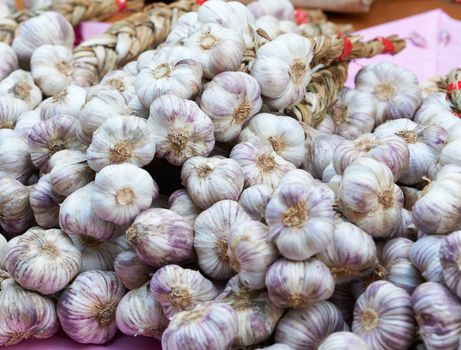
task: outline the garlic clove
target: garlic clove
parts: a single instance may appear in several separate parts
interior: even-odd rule
[[[255,185],[249,187],[242,192],[239,199],[239,203],[243,208],[248,215],[254,220],[265,222],[265,216],[266,208],[272,196],[273,191],[271,187],[266,185]]]
[[[113,70],[105,75],[102,79],[100,83],[102,85],[106,85],[112,87],[121,93],[127,103],[136,95],[134,84],[135,80],[135,77],[121,70]]]
[[[25,182],[32,173],[34,169],[30,157],[31,150],[28,144],[20,134],[10,129],[0,129],[0,149],[2,150],[0,153],[0,178],[6,176],[11,177],[20,181]]]
[[[16,54],[10,45],[2,42],[0,45],[0,57],[2,57],[2,60],[0,64],[0,81],[6,78],[9,74],[18,69],[18,59]]]
[[[353,333],[349,332],[335,332],[326,337],[322,342],[317,349],[320,350],[347,350],[351,349],[358,350],[370,350],[369,346],[358,336]]]
[[[461,275],[460,270],[459,261],[461,254],[461,231],[456,231],[445,237],[443,241],[440,246],[439,255],[444,281],[448,288],[459,297],[461,294],[461,286],[460,279]]]
[[[66,87],[58,91],[51,96],[41,102],[39,106],[41,119],[44,120],[52,118],[57,115],[70,115],[78,119],[79,113],[85,102],[87,91],[82,87],[75,85],[67,85]]]
[[[127,289],[132,290],[142,287],[146,282],[150,281],[152,275],[155,270],[150,266],[141,261],[134,250],[130,249],[122,252],[115,257],[114,265],[114,269],[118,277],[120,278]]]
[[[186,190],[181,189],[172,193],[169,198],[168,203],[169,209],[175,212],[183,217],[188,220],[191,225],[194,225],[195,220],[202,210],[195,205]]]
[[[13,96],[9,95],[0,95],[0,129],[14,129],[20,117],[25,113],[29,111],[30,107],[22,100]]]
[[[59,227],[59,222],[60,204],[64,199],[64,197],[54,192],[51,183],[49,174],[48,174],[41,177],[36,185],[32,189],[30,193],[30,203],[34,216],[35,220],[40,227],[45,228],[55,228]]]

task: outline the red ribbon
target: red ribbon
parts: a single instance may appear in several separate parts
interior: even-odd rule
[[[200,6],[204,4],[207,0],[195,0],[196,4]]]
[[[383,53],[395,53],[396,50],[394,45],[389,39],[380,36],[381,37],[377,37],[375,40],[379,41],[383,44],[384,48]]]
[[[349,38],[341,33],[338,34],[340,38],[343,38],[344,42],[344,46],[341,55],[336,59],[339,61],[343,61],[351,54],[353,47],[351,42]]]
[[[458,82],[454,82],[450,83],[447,89],[447,95],[450,96],[453,91],[457,90],[461,90],[461,81],[456,81]]]
[[[117,7],[118,7],[120,12],[124,12],[126,10],[127,6],[127,0],[116,0]]]
[[[459,112],[453,111],[453,112],[456,117],[461,119],[461,112]]]
[[[295,11],[295,20],[298,25],[310,23],[309,22],[308,12],[305,10],[301,8],[296,8]]]

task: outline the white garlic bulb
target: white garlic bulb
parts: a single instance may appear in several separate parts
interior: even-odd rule
[[[7,94],[22,100],[27,103],[30,109],[34,109],[42,100],[42,93],[39,87],[35,84],[31,73],[27,72],[23,70],[14,70],[8,77],[4,79],[0,82],[0,94]]]
[[[382,124],[388,119],[392,119],[405,118],[412,119],[415,112],[422,102],[422,98],[417,79],[414,73],[407,69],[400,67],[393,63],[387,62],[383,62],[375,64],[371,64],[361,69],[355,78],[356,89],[366,93],[372,94],[375,98],[376,108],[376,125]]]
[[[16,123],[14,129],[16,133],[26,139],[29,132],[33,127],[41,121],[40,114],[40,113],[37,109],[31,111],[25,112],[20,115],[16,121]],[[0,102],[1,100],[3,98],[0,98]]]
[[[273,191],[271,187],[266,185],[255,185],[249,187],[242,192],[239,199],[239,203],[243,208],[248,215],[254,220],[265,222],[265,216],[266,208],[272,196]]]
[[[167,265],[156,271],[152,277],[150,284],[150,290],[154,298],[162,305],[165,316],[170,319],[179,312],[188,310],[192,310],[195,306],[205,302],[214,300],[218,294],[218,290],[211,281],[207,279],[198,271],[183,268],[177,265]]]
[[[106,74],[102,79],[100,83],[102,85],[106,85],[111,87],[119,91],[124,98],[127,103],[136,95],[134,84],[135,82],[135,77],[121,70],[113,70]]]
[[[255,22],[255,27],[259,32],[256,37],[259,43],[267,43],[270,39],[274,39],[279,36],[283,34],[290,33],[299,33],[299,27],[294,21],[290,20],[280,20],[273,16],[269,15],[265,15],[258,18]],[[260,30],[263,30],[265,33],[261,36]]]
[[[6,258],[6,266],[9,273],[21,286],[29,290],[36,291],[45,295],[49,295],[57,292],[65,288],[70,281],[76,276],[80,269],[82,256],[80,252],[73,244],[70,238],[60,230],[56,229],[45,230],[38,228],[32,228],[22,235],[9,246],[8,252]]]
[[[116,316],[116,321],[118,329],[124,334],[132,336],[144,336],[159,339],[170,322],[165,316],[161,305],[152,295],[149,286],[149,282],[142,286],[127,293],[120,301],[117,307]]]
[[[305,138],[303,128],[300,123],[291,117],[281,116],[265,113],[261,113],[252,118],[246,127],[242,131],[239,136],[239,142],[251,141],[258,138],[267,140],[278,155],[297,166],[300,166],[304,159],[304,144]]]
[[[183,217],[188,220],[191,225],[194,225],[195,220],[200,213],[201,213],[201,209],[196,206],[190,197],[186,190],[182,189],[178,190],[171,194],[168,201],[169,209],[177,213]]]
[[[233,227],[240,225],[241,223],[251,219],[241,206],[236,202],[228,200],[223,200],[215,204],[197,216],[194,226],[195,233],[194,242],[194,246],[200,268],[210,277],[221,280],[227,280],[235,274],[230,263],[230,259],[228,255],[228,236]]]
[[[151,279],[154,269],[150,266],[141,261],[134,250],[130,249],[122,252],[115,257],[114,265],[114,269],[118,277],[120,278],[127,289],[132,290],[140,288],[147,282]]]
[[[169,34],[165,42],[169,44],[173,44],[180,43],[188,37],[190,31],[192,26],[197,22],[198,17],[197,12],[188,12],[179,17]]]
[[[129,62],[123,66],[122,70],[128,74],[134,77],[138,74],[137,61],[133,61]]]
[[[268,43],[262,46],[257,52],[256,58],[251,69],[251,75],[257,80],[261,87],[262,94],[265,98],[265,102],[272,108],[277,110],[287,108],[300,102],[305,95],[307,86],[311,78],[311,72],[310,65],[313,55],[312,43],[307,39],[295,33],[288,33],[280,36]]]
[[[426,281],[443,283],[443,274],[440,256],[440,250],[441,246],[444,241],[444,236],[432,236],[428,235],[420,238],[412,245],[409,257],[413,265],[420,271],[422,276]]]
[[[442,150],[439,157],[439,162],[441,166],[448,164],[455,164],[461,167],[461,158],[459,150],[461,143],[461,122],[449,130],[449,135],[448,142]]]
[[[153,208],[144,211],[135,218],[134,222],[126,232],[126,235],[141,260],[154,267],[159,267],[170,263],[175,264],[181,264],[190,262],[194,258],[193,251],[193,229],[189,222],[178,214],[170,210],[157,208]]]
[[[347,350],[351,349],[358,350],[368,350],[370,349],[366,343],[358,336],[353,333],[349,332],[336,332],[331,334],[323,340],[317,349],[320,350]]]
[[[212,81],[206,85],[200,99],[200,107],[212,120],[214,127],[215,137],[217,141],[226,142],[234,140],[239,134],[244,124],[256,114],[260,111],[262,105],[261,92],[257,81],[251,76],[242,72],[224,72],[214,77]]]
[[[432,125],[436,125],[442,127],[449,132],[453,127],[461,125],[461,122],[453,112],[451,103],[447,98],[446,93],[439,92],[432,94],[426,98],[414,116],[414,122],[425,126]]]
[[[39,106],[41,119],[44,120],[49,119],[57,115],[70,115],[78,119],[79,113],[85,102],[87,91],[82,87],[75,85],[69,85],[58,91],[52,96],[42,101],[42,102]]]
[[[213,149],[215,143],[214,134],[214,130],[212,122],[206,114],[202,112],[195,102],[183,99],[173,95],[165,95],[156,99],[152,104],[148,121],[148,126],[156,144],[156,155],[161,158],[166,158],[167,161],[174,165],[181,165],[189,158],[193,156],[207,156]]]
[[[269,15],[281,20],[293,20],[295,10],[293,4],[288,0],[280,0],[276,2],[269,0],[257,0],[259,1],[254,1],[247,5],[248,10],[253,14],[255,18],[260,18],[260,17]]]
[[[26,141],[18,134],[14,130],[8,129],[0,129],[0,177],[9,176],[14,178],[20,181],[25,182],[32,173],[33,171],[33,166],[30,157],[30,148]]]
[[[371,158],[363,158],[356,161],[347,167],[344,173],[339,189],[339,196],[343,204],[343,211],[346,218],[358,226],[373,237],[389,237],[396,228],[400,225],[402,218],[401,212],[403,207],[403,194],[399,187],[394,184],[393,174],[387,166]]]
[[[242,170],[238,163],[232,159],[213,157],[208,158],[196,156],[188,159],[184,164],[181,170],[181,179],[186,188],[189,195],[193,201],[199,208],[204,209],[208,208],[220,200],[238,200],[244,184],[244,179]]]
[[[15,129],[17,122],[21,116],[29,111],[29,106],[25,102],[18,98],[8,95],[0,95],[0,129],[4,129],[6,128],[11,129]]]
[[[0,312],[2,316],[2,321],[0,327],[0,346],[8,346],[16,344],[24,340],[31,339],[44,339],[52,337],[59,329],[59,324],[54,303],[52,300],[37,293],[28,291],[23,289],[10,278],[0,282]]]
[[[135,87],[136,93],[144,107],[149,109],[153,101],[162,95],[171,94],[187,99],[197,94],[201,86],[201,81],[203,73],[203,68],[196,53],[190,49],[180,46],[167,47],[154,51],[147,51],[140,55],[138,59],[138,68],[139,72],[135,81]]]
[[[146,127],[146,121],[141,118],[130,116],[120,116],[109,118],[94,132],[91,143],[88,148],[87,153],[89,166],[96,171],[99,171],[109,164],[128,163],[141,167],[151,162],[155,154],[155,143],[153,138]]]
[[[84,344],[103,344],[107,342],[115,336],[117,329],[115,318],[117,306],[124,294],[125,290],[121,281],[114,272],[109,272],[95,270],[85,272],[79,275],[60,297],[57,306],[57,312],[62,328],[67,335],[77,342]]]
[[[0,57],[2,57],[2,60],[0,64],[0,81],[1,81],[5,78],[12,72],[17,69],[18,69],[18,59],[15,52],[14,51],[10,46],[5,43],[1,42],[3,43],[0,43]]]

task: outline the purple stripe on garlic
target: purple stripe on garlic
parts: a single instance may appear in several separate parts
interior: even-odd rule
[[[36,223],[44,228],[50,228],[59,227],[59,222],[60,204],[64,199],[64,197],[54,192],[50,180],[50,175],[48,174],[41,177],[36,185],[32,189],[30,193],[30,205],[33,211]]]
[[[34,170],[30,157],[31,150],[27,142],[20,134],[13,130],[9,129],[0,129],[0,148],[3,152],[0,152],[0,177],[11,177],[25,183]]]
[[[358,336],[353,333],[349,332],[336,332],[329,335],[320,345],[317,349],[320,350],[348,350],[352,349],[357,350],[370,350],[369,346]]]
[[[125,287],[129,290],[133,290],[139,288],[145,284],[146,282],[150,281],[151,277],[155,270],[154,268],[148,265],[141,260],[133,249],[129,249],[121,252],[117,255],[114,261],[114,269],[117,275],[122,281]]]

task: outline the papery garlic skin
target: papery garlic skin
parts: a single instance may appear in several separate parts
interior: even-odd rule
[[[188,37],[191,28],[197,21],[198,16],[197,12],[189,12],[182,15],[176,22],[169,34],[165,42],[173,44],[180,43]]]
[[[109,165],[101,170],[96,176],[94,183],[94,191],[91,197],[91,206],[98,216],[103,220],[113,222],[120,225],[131,223],[136,216],[143,210],[148,209],[151,205],[152,201],[158,197],[159,189],[157,185],[148,172],[131,164],[125,163]]]
[[[216,141],[227,142],[234,140],[239,134],[244,124],[260,111],[262,105],[261,92],[257,81],[251,76],[242,72],[225,72],[215,76],[211,82],[207,84],[200,98],[200,107],[212,120],[214,127]]]
[[[16,123],[14,129],[17,134],[21,136],[25,139],[27,139],[27,135],[32,128],[41,121],[40,116],[40,112],[36,110],[32,110],[32,111],[25,112],[20,115],[16,121]]]
[[[122,281],[124,285],[127,289],[132,290],[142,287],[145,283],[149,281],[155,269],[141,261],[134,250],[130,249],[122,252],[115,257],[114,265],[114,269],[117,275]]]
[[[444,281],[448,288],[459,297],[461,294],[461,276],[459,263],[461,255],[461,231],[456,231],[445,237],[440,246],[439,255]]]
[[[194,247],[197,255],[199,267],[210,277],[221,280],[227,280],[235,274],[230,263],[230,258],[227,253],[228,249],[228,236],[232,228],[239,225],[243,222],[251,220],[251,219],[242,207],[236,202],[228,200],[224,200],[215,204],[197,216],[194,226],[195,233],[194,242]]]
[[[0,149],[2,150],[0,153],[0,178],[8,176],[16,179],[24,183],[33,171],[33,166],[30,157],[30,149],[28,143],[17,133],[13,130],[7,129],[0,129]]]
[[[369,285],[366,290],[357,300],[354,310],[354,319],[352,325],[352,331],[361,337],[371,349],[404,349],[409,347],[413,342],[416,329],[415,322],[411,306],[410,295],[403,290],[386,281],[378,281]]]
[[[320,350],[347,350],[351,349],[358,350],[368,350],[370,349],[366,343],[358,336],[353,333],[349,332],[336,332],[331,334],[326,338],[322,342],[317,349]]]
[[[116,321],[118,329],[124,334],[132,336],[138,336],[140,335],[160,339],[163,332],[168,326],[169,321],[164,315],[162,307],[151,294],[148,282],[147,283],[142,286],[127,293],[120,301],[117,307],[116,316]]]
[[[6,128],[10,129],[14,129],[19,119],[24,113],[28,112],[30,108],[25,102],[18,98],[8,95],[0,95],[0,129],[4,129]]]
[[[323,301],[308,306],[306,308],[288,311],[283,318],[279,321],[275,334],[275,342],[282,343],[288,345],[296,350],[314,350],[326,337],[335,332],[348,330],[348,326],[344,321],[339,310],[330,302]]]
[[[135,81],[135,91],[145,108],[149,109],[154,100],[163,95],[172,94],[187,99],[197,94],[201,86],[201,81],[203,73],[203,68],[200,62],[200,59],[195,52],[188,48],[177,46],[172,47],[165,47],[155,51],[145,51],[138,59],[138,68],[139,72]]]
[[[154,267],[160,267],[169,263],[180,264],[190,262],[193,258],[193,229],[189,222],[178,214],[170,210],[165,209],[153,208],[144,211],[136,217],[132,225],[126,232],[127,237],[140,258],[144,262]]]
[[[387,237],[400,225],[402,218],[401,211],[403,207],[403,194],[398,186],[394,184],[393,174],[387,166],[371,158],[363,158],[356,161],[346,168],[339,189],[339,196],[343,204],[344,213],[346,218],[358,226],[373,237]]]
[[[44,339],[52,337],[59,330],[59,325],[54,302],[49,298],[42,296],[37,293],[24,290],[10,278],[0,282],[0,312],[2,316],[2,321],[0,324],[0,346],[8,346],[16,344],[24,340],[31,339]]]
[[[242,131],[239,136],[239,142],[251,141],[257,138],[265,139],[270,143],[276,153],[283,158],[296,166],[300,166],[304,159],[304,142],[305,140],[304,131],[300,123],[290,117],[281,116],[265,113],[261,113],[252,118],[246,127]]]
[[[180,349],[184,350],[207,349],[225,350],[230,348],[238,332],[238,318],[236,312],[228,305],[221,303],[207,303],[199,306],[191,311],[185,311],[175,315],[169,324],[162,337],[162,348],[165,350],[173,350]]]
[[[383,62],[369,65],[361,69],[355,78],[356,89],[374,95],[376,102],[376,125],[382,124],[388,119],[392,119],[405,118],[412,119],[415,112],[422,102],[422,98],[417,79],[413,72],[389,62]]]
[[[215,145],[214,132],[214,128],[211,120],[206,114],[202,112],[195,102],[183,99],[173,95],[164,95],[155,100],[150,108],[150,115],[148,121],[148,126],[156,144],[156,155],[161,158],[165,158],[170,163],[177,166],[181,165],[189,158],[193,156],[206,156],[211,153]]]
[[[136,61],[132,61],[130,62],[129,62],[123,66],[122,70],[128,74],[134,77],[138,74],[137,63]]]
[[[202,210],[196,206],[185,189],[181,189],[172,193],[168,201],[169,209],[177,213],[189,221],[191,225],[194,225],[195,220]]]
[[[9,44],[8,46],[7,44],[2,42],[1,44],[0,42],[0,56],[2,57],[2,61],[0,64],[0,81],[1,81],[5,78],[12,72],[17,69],[18,69],[18,59],[16,54]]]
[[[286,0],[282,0],[275,2],[268,0],[258,0],[251,3],[247,5],[248,10],[253,14],[255,18],[259,18],[266,15],[274,16],[276,18],[282,20],[293,20],[294,16],[294,6],[290,1]]]
[[[48,296],[61,290],[76,276],[80,269],[82,256],[80,252],[73,244],[70,238],[60,230],[56,229],[45,230],[37,228],[29,230],[18,238],[14,243],[9,245],[9,249],[6,258],[6,263],[7,269],[10,274],[22,287]]]
[[[93,135],[91,143],[88,148],[88,163],[90,167],[96,171],[99,171],[109,164],[128,163],[141,167],[151,162],[155,154],[155,141],[146,128],[146,121],[140,118],[131,116],[120,116],[109,118],[97,129]]]
[[[265,282],[268,292],[269,299],[277,306],[285,308],[292,308],[296,309],[303,308],[311,304],[321,301],[327,300],[333,293],[335,286],[335,282],[331,273],[326,265],[320,261],[312,258],[304,261],[292,261],[282,258],[280,258],[272,264],[268,270],[265,278]]]
[[[437,350],[458,349],[461,333],[461,305],[459,299],[441,284],[433,282],[427,282],[420,285],[414,292],[411,298],[412,305],[419,328],[419,333],[427,348]]]
[[[78,117],[81,109],[85,103],[87,92],[84,88],[76,85],[69,85],[58,91],[52,96],[42,101],[42,102],[39,106],[41,119],[44,120],[52,118],[57,115],[63,115],[63,114],[72,116],[76,118]]]
[[[266,208],[272,196],[273,191],[271,187],[266,185],[255,185],[249,187],[242,192],[239,199],[239,203],[243,208],[248,215],[254,220],[265,222],[265,216]]]
[[[22,100],[28,105],[30,109],[34,109],[42,100],[42,93],[39,87],[35,84],[32,76],[29,72],[22,70],[15,70],[4,79],[0,83],[0,94],[7,94]]]
[[[32,189],[30,193],[30,205],[33,211],[35,220],[40,227],[45,228],[54,228],[59,227],[59,220],[60,204],[64,199],[64,197],[53,192],[49,173],[40,178],[36,185]]]
[[[100,83],[102,85],[106,85],[111,87],[119,91],[124,98],[127,103],[136,95],[135,86],[134,88],[135,77],[121,70],[113,70],[105,75],[102,79]]]
[[[64,332],[76,342],[84,344],[104,344],[114,337],[117,330],[115,318],[116,310],[118,304],[124,295],[125,289],[121,281],[114,272],[109,272],[95,270],[85,272],[79,275],[60,297],[57,306],[57,310],[59,319]]]
[[[251,75],[257,80],[261,87],[262,94],[265,98],[265,102],[272,108],[277,110],[287,108],[300,102],[306,93],[306,88],[311,79],[311,72],[310,65],[313,55],[313,51],[311,42],[305,38],[297,34],[289,33],[280,36],[263,46],[257,51],[257,55],[251,70]]]
[[[183,268],[177,265],[172,264],[163,267],[156,271],[152,277],[150,284],[150,290],[153,296],[162,306],[165,316],[170,319],[180,312],[192,310],[195,306],[205,302],[214,300],[218,294],[218,290],[211,281],[207,279],[198,271]]]

